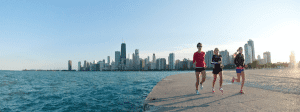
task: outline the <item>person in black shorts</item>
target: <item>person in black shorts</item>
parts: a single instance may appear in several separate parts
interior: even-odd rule
[[[202,77],[202,81],[200,83],[200,87],[201,91],[203,89],[203,85],[202,85],[205,80],[206,76],[206,72],[205,70],[206,66],[205,59],[205,52],[201,51],[202,47],[202,44],[200,43],[197,44],[198,51],[194,53],[193,58],[193,64],[194,64],[196,68],[195,67],[196,82],[195,87],[196,85],[196,94],[199,94],[198,88],[199,82],[199,76],[201,72]]]
[[[213,58],[212,56],[212,60],[211,64],[215,65],[213,67],[213,74],[214,78],[212,84],[212,91],[214,94],[215,90],[214,92],[214,87],[217,76],[217,74],[219,74],[220,80],[220,87],[219,89],[222,93],[223,95],[222,82],[222,69],[223,67],[221,63],[222,63],[222,56],[217,53],[219,53],[219,49],[217,48],[215,48]]]

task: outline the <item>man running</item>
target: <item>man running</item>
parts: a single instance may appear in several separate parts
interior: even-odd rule
[[[212,93],[216,92],[214,91],[214,87],[217,76],[217,74],[219,74],[220,80],[220,87],[219,89],[222,93],[223,96],[222,81],[222,69],[221,65],[222,61],[222,56],[217,53],[219,53],[219,49],[217,48],[215,48],[213,57],[212,58],[212,62],[210,63],[214,65],[213,70],[213,74],[214,78],[212,84]]]
[[[240,93],[244,94],[242,93],[244,93],[242,89],[245,81],[244,67],[246,67],[247,67],[247,65],[245,66],[244,61],[244,55],[242,54],[243,50],[242,46],[241,48],[240,46],[238,50],[237,49],[238,53],[239,54],[235,53],[235,57],[234,62],[236,66],[237,79],[236,80],[233,76],[232,81],[233,84],[234,82],[235,81],[240,82],[240,76],[242,76],[242,81]]]
[[[205,70],[206,66],[205,59],[205,52],[201,51],[202,47],[202,44],[200,43],[197,44],[198,51],[194,53],[193,58],[193,64],[197,67],[195,68],[196,80],[196,94],[199,94],[198,88],[199,82],[199,77],[200,71],[202,76],[202,81],[200,83],[200,87],[201,91],[203,89],[203,85],[202,85],[205,80],[206,76],[206,72]]]

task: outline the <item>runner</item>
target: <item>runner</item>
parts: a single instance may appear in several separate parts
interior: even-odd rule
[[[202,85],[205,80],[206,76],[206,72],[205,70],[206,66],[205,59],[205,52],[201,51],[202,47],[202,44],[200,43],[197,44],[198,51],[194,53],[193,58],[193,64],[197,67],[195,68],[196,80],[196,93],[199,94],[198,88],[199,82],[199,75],[201,71],[202,77],[202,81],[200,83],[200,87],[201,91],[203,89],[203,85]]]
[[[242,89],[244,84],[245,80],[244,68],[248,66],[246,65],[245,67],[244,60],[244,55],[242,54],[243,50],[243,49],[242,47],[238,47],[240,48],[236,51],[238,52],[234,54],[235,56],[234,62],[236,66],[237,79],[236,80],[233,76],[232,81],[233,84],[235,82],[233,81],[240,82],[240,76],[242,76],[242,81],[240,93],[244,94],[242,93],[244,93]]]
[[[222,69],[221,65],[222,61],[222,56],[217,53],[219,53],[219,49],[217,48],[215,48],[213,57],[212,58],[212,62],[210,63],[214,65],[213,70],[213,74],[214,78],[212,84],[212,91],[214,94],[215,90],[214,92],[214,87],[217,76],[217,74],[219,74],[220,80],[220,87],[219,89],[221,92],[223,96],[222,81]]]

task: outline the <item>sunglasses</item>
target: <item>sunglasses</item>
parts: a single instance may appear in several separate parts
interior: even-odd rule
[[[199,47],[203,47],[201,46],[196,46]]]

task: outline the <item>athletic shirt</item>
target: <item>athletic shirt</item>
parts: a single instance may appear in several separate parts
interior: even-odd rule
[[[240,53],[236,55],[234,62],[237,68],[235,69],[244,69],[244,56]],[[239,66],[242,66],[242,68],[239,68]]]
[[[223,56],[219,55],[213,55],[211,64],[215,65],[214,66],[214,69],[221,69],[220,64],[217,62],[221,61],[221,57]]]
[[[200,52],[202,53],[196,52],[195,51],[193,58],[193,62],[194,64],[196,60],[197,64],[196,62],[196,68],[201,68],[202,66],[202,68],[206,66],[205,60],[204,56],[205,58],[205,52]]]

